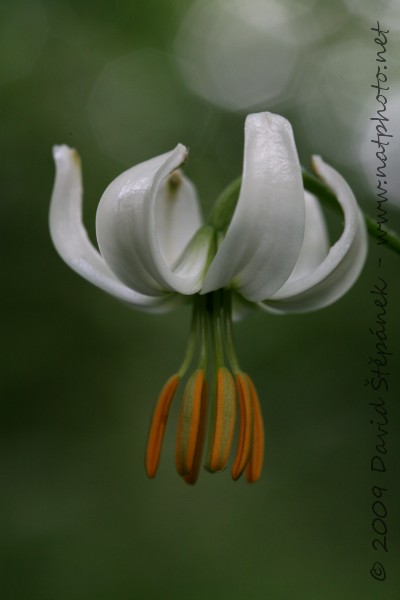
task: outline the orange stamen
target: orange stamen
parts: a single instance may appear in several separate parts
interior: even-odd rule
[[[224,469],[226,465],[232,445],[234,433],[236,413],[236,400],[235,385],[233,377],[229,370],[225,367],[219,367],[217,375],[217,386],[214,413],[213,416],[213,438],[210,446],[209,455],[206,468],[212,472],[220,471]]]
[[[184,477],[185,481],[189,484],[193,485],[197,480],[201,464],[203,446],[205,437],[208,396],[208,383],[204,382],[201,401],[200,421],[197,440],[195,454],[192,469],[189,474]]]
[[[240,372],[236,374],[236,381],[238,393],[238,403],[240,415],[239,425],[238,442],[234,462],[232,466],[231,473],[233,480],[237,480],[242,474],[249,460],[252,446],[253,430],[253,415],[252,400],[249,386],[245,374]]]
[[[158,398],[153,414],[149,432],[146,451],[145,466],[147,474],[151,479],[155,476],[159,463],[162,445],[170,407],[181,378],[179,375],[173,375],[165,384]]]
[[[264,430],[263,421],[258,394],[254,385],[249,376],[247,375],[247,380],[249,387],[252,401],[253,411],[253,442],[250,457],[246,467],[246,478],[249,483],[253,483],[257,481],[261,475],[264,453]]]
[[[198,368],[190,377],[185,387],[183,398],[179,415],[176,445],[176,465],[178,473],[182,476],[189,475],[192,471],[195,458],[200,422],[202,394],[204,379],[204,371]]]

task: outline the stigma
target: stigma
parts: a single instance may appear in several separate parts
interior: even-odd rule
[[[181,384],[184,384],[177,425],[175,455],[176,471],[187,484],[193,484],[197,481],[202,464],[208,472],[215,473],[225,470],[231,458],[231,477],[236,482],[244,472],[247,481],[252,484],[259,479],[262,471],[264,452],[264,428],[259,398],[254,384],[249,376],[241,370],[234,346],[232,327],[232,291],[220,290],[208,294],[193,296],[193,308],[191,329],[187,351],[181,366],[165,383],[155,405],[149,431],[146,450],[145,467],[149,477],[154,479],[158,468],[171,405]]]

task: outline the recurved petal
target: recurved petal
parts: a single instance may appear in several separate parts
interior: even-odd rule
[[[145,310],[163,311],[169,308],[172,297],[163,297],[155,298],[145,296],[129,288],[117,280],[91,242],[82,221],[82,183],[79,153],[65,145],[53,147],[53,154],[56,166],[56,176],[51,200],[49,220],[51,238],[56,249],[63,260],[74,270],[83,277],[106,292],[132,305]]]
[[[328,254],[318,267],[295,280],[287,282],[274,296],[259,305],[274,312],[305,312],[319,309],[329,305],[345,294],[357,279],[363,267],[366,258],[368,245],[366,229],[363,217],[355,198],[348,184],[338,172],[324,162],[320,157],[313,156],[313,169],[335,193],[344,213],[344,229],[340,238],[330,249]]]
[[[294,269],[288,280],[279,291],[279,293],[283,292],[288,284],[306,275],[314,270],[320,265],[327,255],[329,251],[329,239],[326,225],[322,209],[319,202],[315,196],[305,190],[305,225],[303,242],[299,256]]]
[[[178,169],[170,174],[159,188],[155,218],[156,236],[161,254],[167,265],[171,267],[181,256],[183,251],[193,236],[202,225],[202,217],[196,191],[190,180]]]
[[[174,150],[140,164],[123,173],[108,186],[100,201],[97,213],[96,225],[97,237],[101,252],[112,271],[126,284],[145,294],[164,294],[165,290],[174,291],[184,294],[193,294],[200,289],[207,260],[209,246],[208,241],[195,247],[194,257],[182,258],[189,243],[198,230],[201,220],[197,199],[192,184],[176,170],[187,158],[187,150],[180,143]],[[192,269],[181,268],[188,261]]]
[[[291,126],[287,120],[280,116],[269,113],[250,114],[246,120],[243,178],[239,199],[225,238],[219,248],[209,268],[202,289],[203,294],[229,285],[232,280],[237,291],[249,301],[258,301],[270,296],[280,289],[292,272],[300,252],[304,231],[305,207],[304,194],[300,167]]]

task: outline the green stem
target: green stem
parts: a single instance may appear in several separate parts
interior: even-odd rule
[[[192,317],[191,319],[190,334],[185,356],[181,365],[177,373],[181,378],[185,375],[192,361],[194,353],[196,342],[196,338],[199,319],[200,317],[196,300],[193,304]]]
[[[235,375],[241,371],[238,359],[236,354],[233,336],[232,325],[232,300],[230,291],[225,291],[224,296],[225,320],[226,344],[226,350],[228,358],[231,368]]]
[[[337,213],[342,214],[340,206],[335,195],[320,179],[313,175],[303,168],[302,172],[304,188],[319,198],[323,204],[334,210]],[[379,226],[373,218],[367,214],[363,213],[366,226],[369,234],[378,240],[378,245],[385,245],[392,249],[396,253],[400,254],[400,239],[397,233],[390,229]]]
[[[207,355],[208,333],[208,321],[207,312],[205,306],[206,300],[204,296],[199,296],[201,304],[200,312],[199,317],[200,339],[200,349],[199,362],[198,369],[203,369],[206,373],[207,365]]]
[[[215,365],[215,372],[220,367],[224,366],[223,336],[221,318],[221,304],[220,291],[212,292],[211,302],[212,301],[211,324],[212,340]]]
[[[226,230],[230,222],[236,206],[241,186],[242,177],[238,177],[226,187],[217,199],[214,205],[209,218],[209,224],[214,227],[215,230],[225,233]]]
[[[217,199],[209,219],[209,224],[219,231],[225,233],[232,218],[239,196],[241,184],[241,176],[229,184]],[[342,214],[341,208],[335,194],[318,178],[303,168],[302,173],[304,188],[318,197],[322,203],[330,208],[338,214]],[[400,254],[400,237],[396,232],[388,228],[383,228],[370,216],[363,213],[367,229],[370,236],[377,239],[378,245],[390,247],[396,254]]]

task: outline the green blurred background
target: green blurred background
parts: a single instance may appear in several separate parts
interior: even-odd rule
[[[374,82],[376,49],[370,29],[378,20],[390,22],[391,34],[388,54],[391,82],[389,101],[394,135],[390,165],[391,225],[400,230],[398,175],[399,101],[399,11],[397,2],[338,2],[250,0],[243,2],[138,1],[0,0],[1,155],[2,331],[1,472],[1,597],[7,600],[211,599],[394,599],[399,597],[399,407],[399,258],[372,242],[366,268],[353,290],[337,304],[315,314],[287,317],[256,314],[236,326],[237,344],[243,367],[252,374],[262,398],[267,434],[266,472],[258,484],[232,483],[228,473],[213,476],[203,472],[195,488],[185,486],[174,471],[174,409],[157,478],[150,482],[144,473],[143,458],[150,413],[162,384],[178,366],[185,348],[190,316],[186,309],[162,316],[147,316],[128,309],[78,277],[60,261],[49,240],[47,218],[54,173],[50,146],[61,142],[76,147],[82,156],[85,189],[84,218],[93,240],[96,205],[104,189],[123,169],[174,147],[179,140],[191,148],[186,172],[196,183],[206,213],[218,193],[241,171],[244,116],[252,110],[273,110],[292,119],[301,160],[308,165],[310,153],[320,153],[347,176],[365,209],[374,210],[373,168],[369,128],[376,107],[370,86]],[[388,333],[391,352],[386,474],[374,477],[369,468],[376,441],[369,402],[374,398],[364,385],[373,344],[369,329],[376,318],[369,290],[377,280],[379,257],[389,286]],[[372,550],[372,485],[386,487],[388,554]],[[368,573],[375,559],[384,562],[388,580],[378,584]]]

